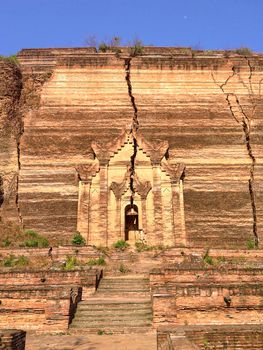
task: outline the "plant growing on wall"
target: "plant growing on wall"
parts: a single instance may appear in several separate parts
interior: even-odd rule
[[[23,245],[27,247],[38,247],[40,248],[49,246],[49,241],[44,237],[40,235],[40,234],[33,230],[27,230],[26,229],[25,234],[28,239],[25,240]]]
[[[77,231],[74,235],[71,242],[72,244],[77,246],[81,246],[85,245],[86,242],[84,238],[80,233],[80,232]]]
[[[128,247],[129,247],[129,245],[126,241],[122,240],[118,240],[117,242],[113,244],[113,247],[117,249],[124,250]]]

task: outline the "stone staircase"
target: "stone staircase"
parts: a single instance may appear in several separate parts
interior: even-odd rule
[[[127,276],[123,277],[106,277],[102,279],[98,288],[95,294],[85,301],[81,301],[78,305],[76,314],[70,327],[70,333],[96,333],[101,334],[105,333],[109,334],[114,333],[138,333],[151,331],[152,321],[152,308],[149,283],[149,279],[144,277],[132,276]]]

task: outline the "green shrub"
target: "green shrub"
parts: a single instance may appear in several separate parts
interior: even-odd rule
[[[213,265],[213,258],[210,256],[208,255],[204,257],[203,260],[206,264]]]
[[[3,240],[3,246],[6,247],[10,246],[11,245],[11,241],[7,238]]]
[[[6,267],[23,266],[25,266],[29,264],[29,259],[23,255],[21,256],[16,257],[15,255],[11,254],[3,260],[3,265]]]
[[[80,233],[80,232],[77,231],[74,235],[71,242],[74,245],[81,246],[85,245],[86,242],[84,238]]]
[[[248,249],[255,249],[256,248],[255,241],[251,239],[249,239],[246,243],[247,250]]]
[[[106,262],[104,257],[100,257],[97,259],[89,259],[87,263],[88,266],[95,266],[97,265],[102,266],[106,265]]]
[[[129,248],[129,244],[124,240],[118,240],[117,242],[113,244],[113,246],[114,248],[123,250],[127,248],[128,246]]]
[[[130,48],[130,50],[131,56],[135,56],[142,55],[143,53],[143,44],[141,40],[137,39],[135,39],[133,44]]]
[[[19,256],[16,261],[15,264],[15,265],[20,266],[25,266],[29,264],[29,260],[28,257],[27,257],[23,255],[21,256]]]
[[[103,52],[107,52],[105,51],[109,50],[109,46],[104,42],[100,43],[99,47],[99,51]]]
[[[38,241],[33,239],[28,239],[30,240],[26,240],[24,243],[25,246],[28,247],[38,247]]]
[[[74,269],[77,265],[77,261],[76,257],[72,256],[67,256],[66,262],[65,263],[64,270],[70,270]]]
[[[15,256],[12,254],[11,254],[3,260],[3,265],[6,267],[11,267],[15,265]]]
[[[245,56],[251,56],[253,54],[252,50],[246,47],[243,47],[236,49],[234,52],[240,55]]]
[[[214,262],[213,259],[209,254],[209,248],[207,248],[204,257],[203,255],[203,260],[206,264],[213,265]]]
[[[40,235],[35,231],[30,229],[28,230],[26,230],[25,233],[26,235],[32,238],[36,238]]]
[[[49,241],[44,237],[37,233],[36,231],[32,230],[26,230],[24,234],[28,237],[21,246],[32,247],[37,247],[41,248],[48,247],[49,245]]]
[[[137,252],[149,251],[156,250],[156,247],[154,246],[150,246],[144,243],[140,242],[136,242],[135,245]]]
[[[18,64],[18,60],[16,55],[5,56],[1,55],[0,54],[0,59],[11,62],[15,64]]]

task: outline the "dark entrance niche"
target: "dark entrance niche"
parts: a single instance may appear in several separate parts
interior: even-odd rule
[[[126,206],[125,211],[125,240],[129,240],[129,231],[136,231],[139,229],[138,212],[138,208],[137,206],[133,204],[133,205],[130,204]]]

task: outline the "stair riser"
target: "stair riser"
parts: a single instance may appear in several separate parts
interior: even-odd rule
[[[115,320],[110,321],[110,322],[106,320],[105,322],[80,322],[72,322],[71,327],[76,328],[76,327],[83,328],[89,328],[96,327],[100,328],[101,327],[109,328],[112,326],[119,326],[120,328],[127,327],[136,327],[143,326],[141,327],[150,326],[151,324],[151,320],[143,321],[145,322],[131,321],[122,321],[124,320],[114,321]]]
[[[116,312],[121,311],[131,311],[129,312],[135,311],[135,312],[139,310],[151,310],[151,306],[150,305],[142,306],[128,306],[122,305],[118,306],[106,305],[101,306],[99,305],[91,305],[89,306],[80,306],[78,307],[78,311],[83,311],[98,312],[96,311],[107,312],[112,313],[116,311]]]
[[[100,310],[95,311],[93,310],[79,310],[76,316],[76,317],[81,315],[82,317],[95,316],[97,317],[102,316],[111,316],[120,315],[125,316],[132,315],[136,315],[140,316],[141,315],[145,315],[152,314],[152,310],[148,308],[149,309],[139,310],[106,310],[108,311]]]
[[[104,331],[106,335],[107,334],[125,334],[140,333],[144,333],[144,334],[148,333],[152,331],[152,327],[127,327],[123,328],[119,327],[110,327],[112,328],[106,327],[96,327],[92,328],[84,328],[80,329],[78,328],[74,328],[70,329],[70,334],[78,334],[76,335],[85,334],[98,334],[98,332]]]
[[[81,321],[93,321],[95,320],[99,322],[100,321],[104,321],[104,320],[109,322],[112,320],[119,320],[120,322],[123,320],[131,320],[129,321],[135,320],[133,321],[140,320],[151,320],[152,318],[152,314],[150,313],[146,314],[138,315],[103,315],[105,316],[98,315],[78,315],[74,318],[74,322]]]
[[[98,289],[97,290],[96,294],[102,291],[109,292],[118,292],[118,293],[123,291],[128,292],[140,293],[142,292],[150,294],[150,289],[140,288],[122,288],[104,287],[106,288],[102,287]]]
[[[106,283],[111,284],[123,284],[121,285],[130,284],[138,284],[136,285],[145,284],[149,284],[149,280],[145,279],[124,279],[120,278],[112,279],[103,278],[100,282],[100,284]]]
[[[137,290],[145,290],[150,291],[150,289],[149,285],[143,285],[137,284],[131,285],[127,285],[109,284],[103,284],[99,286],[99,290],[103,288],[104,289],[116,289],[123,290],[121,289],[130,290],[128,289]]]
[[[106,299],[114,298],[123,299],[123,298],[132,299],[146,298],[149,297],[149,293],[141,292],[140,293],[136,292],[131,292],[123,291],[125,292],[118,291],[120,292],[115,291],[113,292],[107,291],[96,292],[96,297],[98,297]]]

